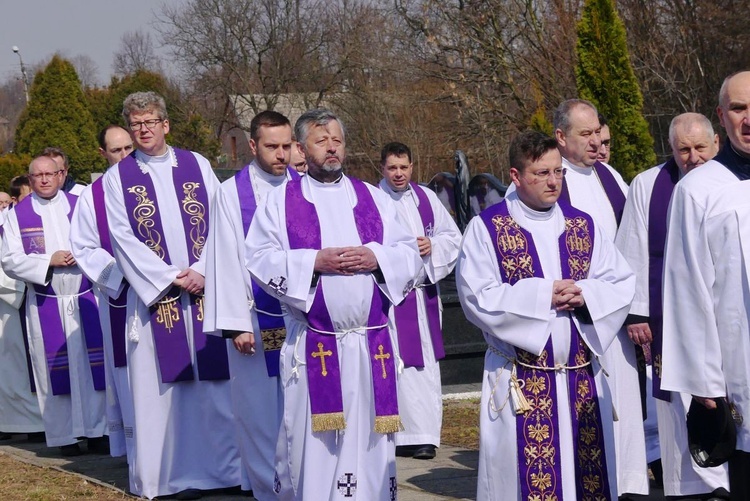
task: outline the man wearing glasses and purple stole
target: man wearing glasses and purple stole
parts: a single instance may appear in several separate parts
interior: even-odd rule
[[[481,329],[489,346],[485,358],[480,415],[480,451],[477,499],[482,501],[544,499],[617,499],[611,397],[596,357],[600,357],[611,344],[627,314],[634,292],[635,279],[625,260],[588,214],[557,202],[561,192],[562,160],[555,140],[539,132],[529,131],[520,134],[510,143],[510,176],[516,188],[504,201],[485,210],[468,225],[458,258],[456,279],[459,296],[467,318]]]
[[[198,154],[168,146],[165,138],[170,126],[163,97],[151,92],[138,92],[127,97],[123,104],[123,116],[137,150],[107,171],[104,178],[105,205],[117,265],[130,285],[127,297],[126,351],[134,413],[133,420],[134,457],[129,466],[131,493],[149,498],[174,494],[180,499],[198,499],[202,490],[232,487],[240,484],[239,461],[230,397],[227,340],[203,333],[203,293],[205,261],[203,247],[207,237],[212,197],[219,184],[208,161]]]
[[[345,158],[345,134],[343,124],[331,111],[318,109],[305,112],[295,124],[295,134],[308,165],[308,174],[270,193],[264,210],[255,214],[246,241],[246,264],[254,279],[270,294],[277,296],[288,307],[287,336],[280,353],[280,374],[283,391],[284,413],[276,456],[276,490],[281,500],[329,500],[350,497],[379,501],[396,499],[397,491],[394,433],[401,429],[396,388],[397,354],[390,340],[387,321],[391,301],[398,304],[411,289],[422,264],[415,239],[402,224],[392,201],[379,189],[343,175],[342,164]]]
[[[34,159],[28,169],[32,192],[9,213],[4,228],[2,265],[8,276],[27,283],[26,313],[29,347],[38,397],[46,434],[47,446],[58,446],[64,456],[74,456],[83,453],[78,444],[79,437],[87,437],[89,451],[107,452],[105,408],[105,383],[103,341],[96,300],[90,283],[82,273],[69,249],[70,222],[78,197],[62,192],[63,171],[50,157],[42,156]]]

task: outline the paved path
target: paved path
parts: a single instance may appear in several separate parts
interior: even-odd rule
[[[428,461],[408,458],[397,458],[398,497],[399,501],[474,500],[476,495],[478,451],[443,445],[439,450],[436,458]],[[28,463],[51,468],[68,473],[82,475],[92,482],[111,488],[124,493],[128,488],[127,464],[124,458],[112,458],[108,456],[88,454],[72,458],[63,458],[56,448],[49,449],[43,444],[27,443],[24,435],[17,435],[13,440],[0,443],[0,451]],[[478,395],[479,384],[444,387],[445,398],[458,398]],[[248,500],[249,498],[238,495],[212,494],[203,497],[211,501]],[[640,501],[655,501],[665,499],[659,490],[648,497],[636,497]]]
[[[397,458],[399,501],[434,501],[454,499],[469,500],[475,499],[476,490],[478,451],[446,446],[439,449],[437,457],[429,461],[406,458]],[[124,493],[127,489],[127,465],[124,458],[112,458],[108,456],[88,454],[72,458],[64,458],[59,455],[57,448],[49,449],[43,444],[32,444],[24,441],[25,435],[19,435],[15,439],[0,445],[0,451],[28,463],[51,468],[68,473],[82,475],[93,482]],[[213,494],[203,498],[212,501],[237,501],[250,499],[239,495]],[[637,499],[654,501],[664,499],[660,492],[655,492],[650,496]]]

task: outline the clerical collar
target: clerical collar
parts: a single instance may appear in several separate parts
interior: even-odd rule
[[[305,177],[308,177],[316,183],[322,186],[331,185],[336,185],[340,183],[344,176],[343,175],[343,169],[340,173],[339,177],[335,180],[331,182],[326,182],[320,181],[308,172],[308,175]]]
[[[163,155],[151,156],[137,149],[135,156],[136,162],[143,172],[146,172],[146,165],[150,163],[161,164],[168,163],[173,167],[178,167],[178,162],[172,146],[167,145],[167,150]]]
[[[380,182],[380,187],[394,199],[397,200],[404,196],[412,196],[413,190],[410,183],[407,184],[405,189],[401,190],[394,190],[392,186],[383,178]]]
[[[714,159],[725,166],[729,170],[741,181],[750,179],[750,159],[738,153],[729,140],[727,140],[719,153]]]
[[[40,205],[53,205],[59,203],[61,196],[62,190],[58,190],[54,196],[50,198],[44,198],[40,196],[35,193],[32,193],[33,196]]]
[[[286,169],[283,175],[278,176],[271,174],[267,172],[261,168],[257,161],[253,161],[251,164],[251,176],[256,177],[260,179],[273,186],[278,186],[282,184],[287,178],[287,174]]]
[[[564,168],[568,168],[578,173],[585,175],[592,175],[594,170],[593,167],[580,167],[573,164],[569,161],[563,157],[562,162]]]

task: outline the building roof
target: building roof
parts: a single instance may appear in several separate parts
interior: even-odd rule
[[[293,126],[301,115],[310,108],[316,107],[318,95],[317,93],[289,93],[285,94],[273,95],[254,94],[230,95],[229,98],[238,121],[237,125],[245,131],[249,131],[252,118],[261,111],[271,109],[285,115],[290,121]],[[325,101],[319,106],[326,106]]]

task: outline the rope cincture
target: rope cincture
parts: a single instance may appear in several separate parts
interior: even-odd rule
[[[510,356],[504,353],[492,346],[488,345],[489,350],[507,361],[496,376],[496,380],[490,395],[490,406],[492,411],[498,414],[504,409],[508,402],[508,400],[512,400],[513,409],[516,414],[525,414],[533,409],[523,394],[522,390],[524,386],[524,382],[518,379],[517,375],[516,364],[529,369],[536,370],[561,372],[563,371],[580,369],[591,365],[591,359],[585,362],[574,366],[559,363],[552,366],[536,366],[522,362],[515,357]],[[508,365],[512,366],[508,393],[502,405],[498,408],[494,405],[494,396],[503,370],[507,369]]]

